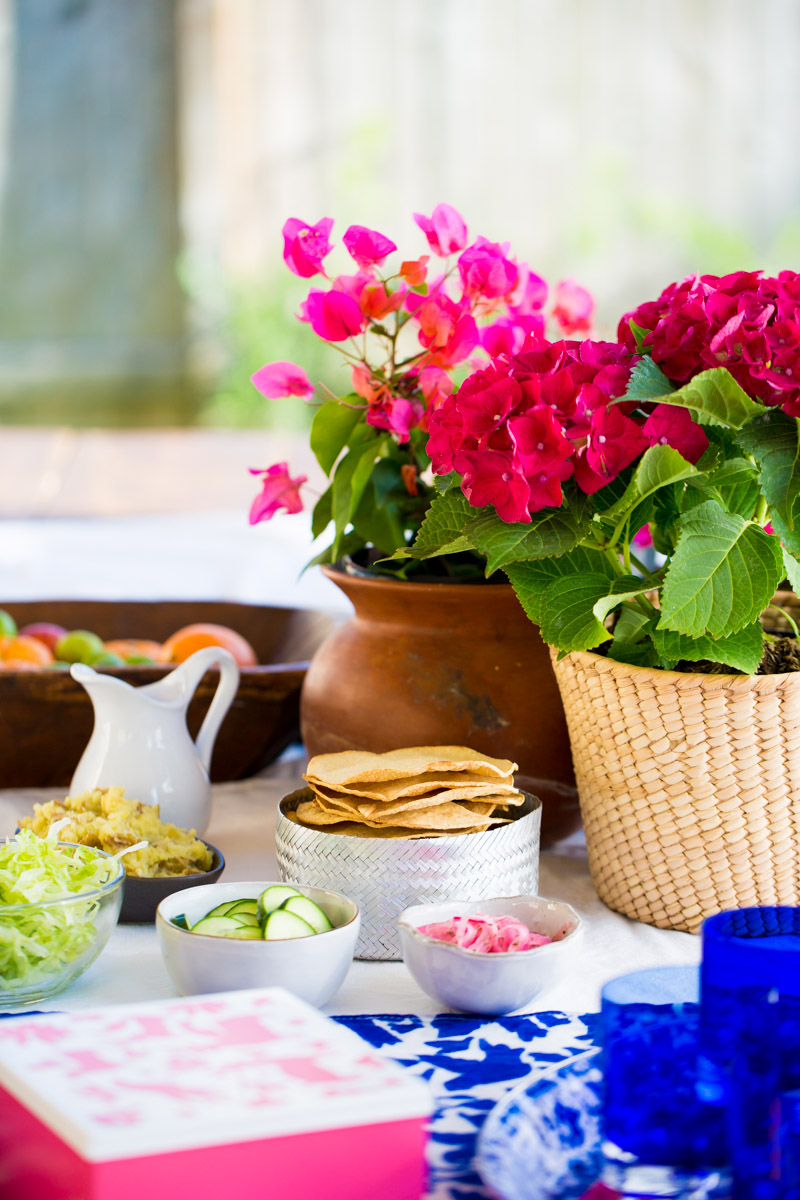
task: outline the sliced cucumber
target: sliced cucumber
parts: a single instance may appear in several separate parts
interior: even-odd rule
[[[215,936],[245,937],[260,936],[260,930],[256,927],[247,926],[234,919],[224,916],[207,916],[199,921],[191,928],[191,932]]]
[[[190,926],[186,917],[185,914],[180,914],[171,919],[172,924],[184,930],[189,930]]]
[[[250,926],[260,928],[260,923],[255,913],[234,911],[229,914],[229,918],[244,926]]]
[[[246,913],[252,914],[255,918],[257,916],[258,902],[256,898],[251,899],[244,899],[233,902],[225,915],[232,917],[238,917]]]
[[[316,933],[321,933],[331,930],[333,927],[329,919],[322,909],[308,897],[302,895],[291,897],[284,902],[281,910],[293,913],[307,922]]]
[[[310,924],[295,914],[284,909],[277,909],[269,914],[263,928],[263,936],[265,940],[280,940],[311,936],[315,935],[315,931]]]
[[[241,903],[241,901],[234,900],[223,902],[207,913],[204,919],[212,917],[219,917],[227,915],[232,908]]]
[[[292,896],[298,896],[302,894],[296,889],[288,885],[271,885],[258,897],[258,919],[263,923],[269,914],[280,907],[288,899]]]

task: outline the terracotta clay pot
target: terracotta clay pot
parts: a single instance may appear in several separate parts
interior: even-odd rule
[[[322,568],[354,604],[355,616],[337,628],[316,652],[305,679],[301,699],[301,733],[310,755],[358,748],[375,752],[415,745],[466,745],[494,756],[510,758],[519,764],[518,784],[543,800],[542,844],[552,843],[579,828],[580,817],[565,719],[547,649],[508,585],[410,582],[352,575],[336,568]]]

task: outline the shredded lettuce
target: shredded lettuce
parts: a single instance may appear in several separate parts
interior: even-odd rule
[[[55,976],[92,946],[98,934],[94,921],[101,905],[97,897],[78,903],[51,904],[46,902],[72,897],[101,888],[118,874],[119,868],[115,859],[102,857],[92,848],[58,843],[54,830],[44,839],[27,830],[21,830],[0,847],[0,989],[32,988]]]

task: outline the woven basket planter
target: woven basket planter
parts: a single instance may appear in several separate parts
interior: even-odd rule
[[[664,928],[695,932],[705,917],[723,909],[765,904],[800,905],[800,673],[762,676],[684,674],[625,665],[587,652],[570,653],[559,663],[551,652],[568,722],[592,879],[601,899],[611,908],[637,920]]]

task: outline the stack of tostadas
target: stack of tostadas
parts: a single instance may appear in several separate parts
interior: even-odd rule
[[[305,777],[314,799],[302,802],[286,815],[300,825],[348,836],[391,838],[422,838],[481,832],[510,820],[509,809],[523,804],[525,797],[514,785],[513,774],[518,765],[509,760],[487,757],[465,746],[437,746],[400,749],[381,754],[357,751],[318,755],[311,759]]]

